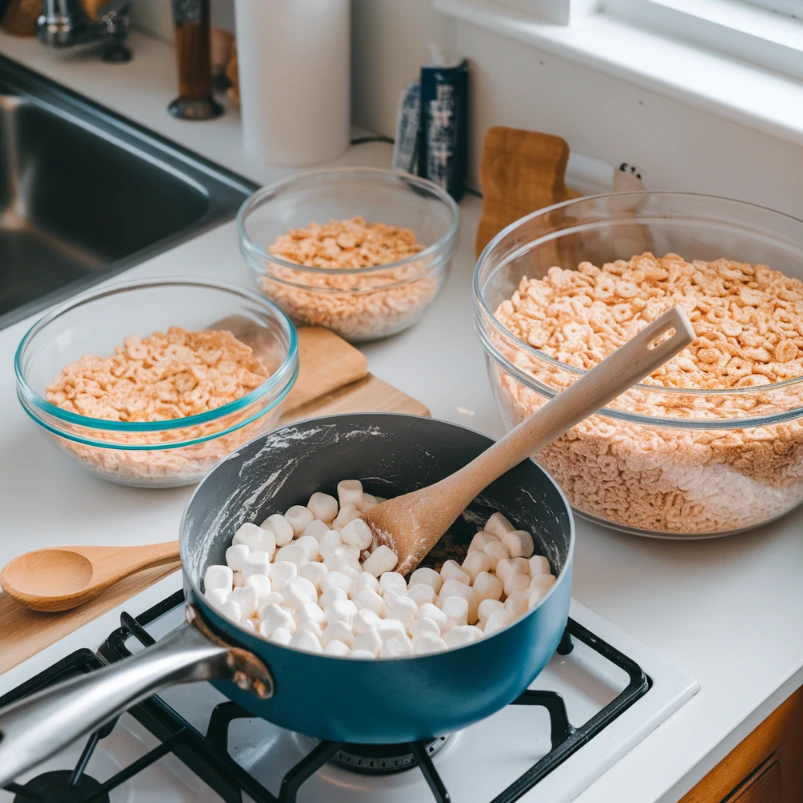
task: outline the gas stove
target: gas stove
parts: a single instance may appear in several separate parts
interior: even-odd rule
[[[568,625],[556,655],[527,691],[508,707],[456,734],[407,745],[366,746],[322,742],[282,729],[246,713],[206,682],[176,686],[138,705],[101,730],[69,748],[0,792],[0,803],[110,803],[223,801],[227,803],[382,803],[567,803],[580,793],[697,692],[696,682],[574,600]],[[0,705],[5,705],[48,684],[126,657],[163,637],[184,621],[180,577],[174,574],[0,677]]]

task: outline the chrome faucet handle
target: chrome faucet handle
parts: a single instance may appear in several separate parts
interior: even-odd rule
[[[44,45],[62,48],[107,40],[108,44],[104,50],[102,58],[107,61],[119,62],[130,60],[131,54],[125,43],[128,30],[128,16],[130,9],[130,0],[112,0],[100,10],[99,20],[94,20],[89,17],[81,0],[43,0],[42,13],[37,21],[37,36]]]

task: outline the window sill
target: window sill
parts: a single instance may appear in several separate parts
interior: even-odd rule
[[[596,69],[770,135],[803,146],[803,83],[791,78],[728,55],[642,28],[632,23],[605,13],[596,13],[570,27],[545,22],[521,10],[489,0],[434,0],[435,9],[458,20],[477,26],[559,57]]]

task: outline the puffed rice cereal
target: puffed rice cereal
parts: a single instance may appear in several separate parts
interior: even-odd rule
[[[226,564],[208,565],[204,575],[204,599],[223,616],[270,641],[309,652],[367,660],[422,655],[463,646],[502,630],[539,604],[556,582],[547,557],[535,555],[531,533],[519,530],[500,513],[494,513],[472,540],[461,566],[454,560],[445,560],[438,569],[420,567],[407,578],[395,571],[397,555],[385,545],[376,545],[370,529],[358,516],[383,500],[364,492],[359,480],[344,480],[337,485],[338,498],[317,491],[306,503],[269,516],[259,525],[251,522],[239,526],[226,553]]]
[[[267,251],[272,255],[303,266],[325,269],[321,272],[300,271],[270,262],[266,273],[260,277],[261,290],[299,324],[324,326],[353,341],[367,340],[396,332],[411,324],[426,308],[439,290],[438,280],[422,260],[385,270],[368,270],[404,260],[422,251],[424,246],[417,242],[413,231],[377,222],[367,223],[361,216],[345,220],[331,220],[323,226],[313,221],[305,228],[292,229],[277,238]],[[326,270],[351,270],[348,274],[326,272]]]
[[[108,357],[85,355],[63,368],[46,389],[46,401],[63,409],[83,416],[117,422],[155,422],[176,420],[214,410],[245,396],[266,381],[270,373],[250,348],[225,330],[188,331],[173,325],[165,333],[155,332],[146,337],[131,335]],[[59,445],[103,476],[128,480],[144,480],[181,477],[198,479],[213,465],[239,446],[262,432],[266,423],[259,419],[226,435],[203,442],[174,449],[118,449],[97,447],[58,438]],[[235,425],[238,412],[224,422],[218,420],[175,429],[138,433],[116,432],[109,434],[99,429],[90,430],[92,439],[108,438],[112,443],[135,446],[167,444],[203,438]]]
[[[803,282],[764,267],[725,260],[688,262],[673,253],[660,258],[646,252],[627,261],[620,260],[598,267],[583,261],[575,271],[552,267],[543,279],[523,278],[512,298],[501,303],[495,316],[515,337],[561,363],[583,369],[591,368],[672,305],[680,304],[689,315],[698,339],[645,380],[656,391],[631,390],[619,397],[612,408],[660,418],[730,420],[735,426],[706,429],[637,424],[607,416],[593,415],[537,454],[538,461],[554,476],[578,511],[627,529],[670,534],[716,534],[745,529],[782,515],[803,500],[803,421],[799,418],[776,424],[737,428],[738,418],[768,416],[803,407],[802,383],[777,387],[776,383],[803,376]],[[511,425],[520,422],[547,400],[492,362],[491,369],[503,410]],[[577,377],[565,369],[500,341],[505,356],[518,368],[549,387],[561,390]]]

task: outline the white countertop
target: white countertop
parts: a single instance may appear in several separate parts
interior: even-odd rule
[[[802,508],[779,522],[737,537],[685,544],[635,538],[579,522],[573,596],[692,675],[702,686],[696,696],[577,799],[579,803],[646,803],[677,800],[803,682],[803,512]],[[149,543],[176,538],[180,516],[191,490],[147,491],[123,488],[85,476],[48,444],[18,406],[14,390],[12,354],[32,319],[0,331],[0,565],[21,551],[57,544]],[[503,432],[485,373],[482,351],[471,325],[471,279],[474,265],[473,242],[482,202],[469,196],[461,204],[463,218],[461,244],[447,286],[425,318],[411,330],[365,348],[371,371],[427,404],[434,415],[497,436]],[[165,108],[175,95],[174,51],[158,41],[134,34],[132,41],[135,57],[128,65],[104,65],[94,56],[49,51],[34,41],[0,35],[0,51],[255,181],[265,184],[288,172],[256,161],[241,150],[237,114],[230,111],[218,120],[201,123],[175,120]],[[150,275],[189,275],[213,277],[250,286],[250,279],[238,253],[234,225],[230,222],[128,272],[126,278]],[[339,163],[388,165],[390,147],[376,143],[352,147]]]

